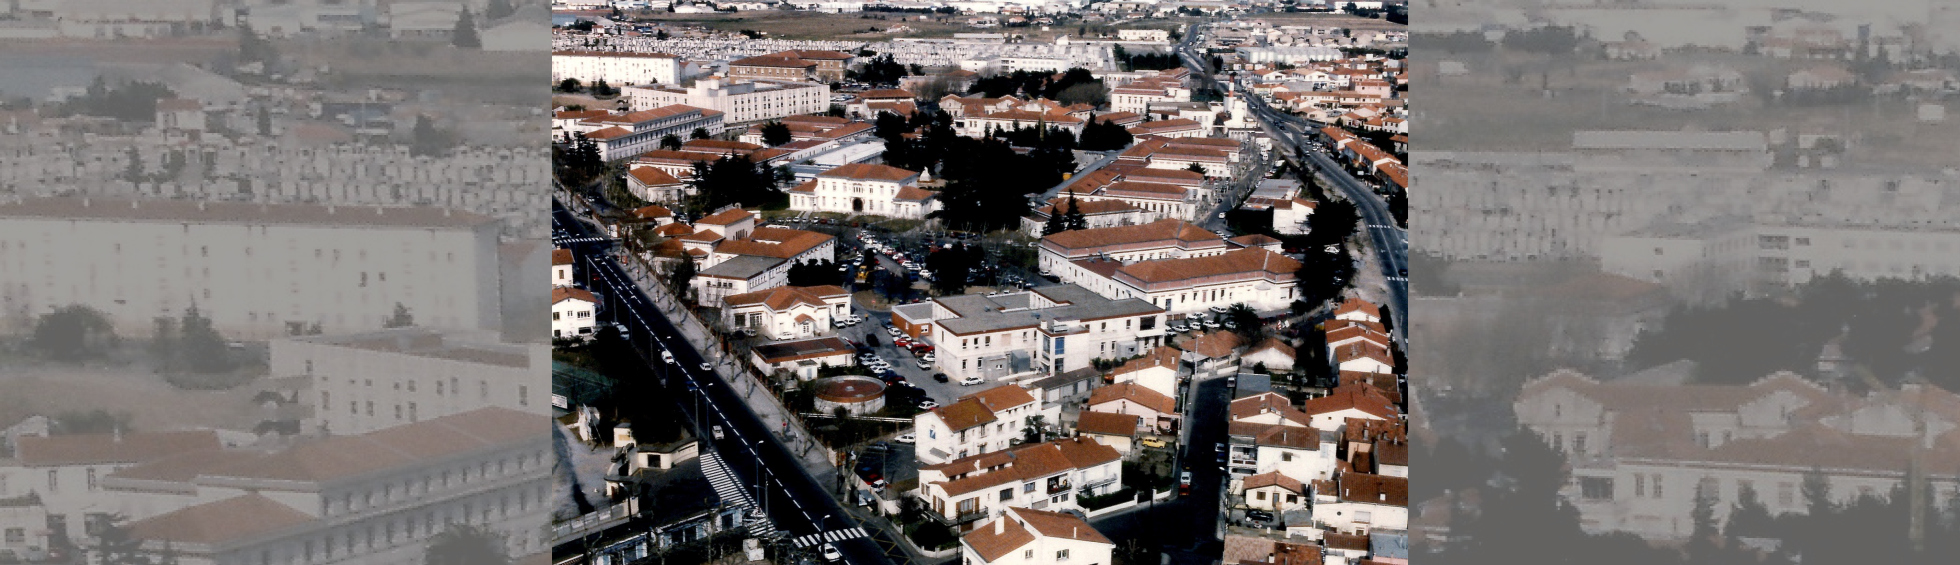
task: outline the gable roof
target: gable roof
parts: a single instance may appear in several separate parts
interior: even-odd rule
[[[1365,503],[1404,507],[1408,505],[1408,478],[1371,474],[1349,471],[1340,473],[1337,479],[1339,501]]]
[[[1005,384],[965,396],[952,403],[932,410],[954,432],[997,420],[995,412],[1034,402],[1034,397],[1025,390],[1013,384]]]
[[[1172,398],[1135,382],[1126,382],[1094,389],[1086,405],[1092,407],[1108,403],[1126,400],[1157,412],[1165,414],[1176,413],[1176,401]]]
[[[723,299],[724,303],[730,307],[754,304],[761,304],[772,310],[779,311],[786,310],[797,305],[808,305],[821,308],[827,305],[826,298],[848,296],[848,291],[836,285],[822,285],[805,287],[785,286],[728,296]]]
[[[1134,437],[1139,426],[1140,416],[1092,411],[1084,411],[1079,414],[1076,430],[1081,433]]]
[[[182,508],[131,523],[128,527],[131,537],[141,540],[156,540],[182,544],[213,544],[271,533],[316,520],[312,516],[260,494],[252,493]]]
[[[1301,403],[1299,410],[1310,415],[1321,415],[1351,409],[1385,419],[1396,419],[1400,413],[1386,397],[1372,387],[1360,386],[1338,387],[1326,396],[1306,400]]]
[[[581,300],[588,303],[596,304],[597,300],[595,295],[589,291],[583,289],[564,287],[556,287],[552,289],[552,304],[556,304],[569,300]]]
[[[574,263],[574,256],[571,250],[567,249],[555,249],[552,250],[551,258],[553,266],[566,265],[570,265]]]
[[[1277,471],[1269,471],[1269,472],[1253,475],[1244,479],[1242,485],[1243,490],[1249,490],[1266,487],[1278,487],[1297,494],[1306,494],[1305,487],[1299,480],[1289,477]]]
[[[919,173],[887,165],[867,163],[854,163],[833,168],[818,174],[817,177],[834,178],[842,178],[855,180],[902,181],[918,176]]]
[[[216,432],[208,430],[192,431],[112,434],[78,434],[43,436],[23,436],[16,440],[16,457],[22,466],[31,467],[125,463],[137,463],[160,458],[181,452],[221,448]]]
[[[1173,347],[1167,346],[1159,346],[1143,356],[1129,361],[1111,371],[1111,375],[1121,375],[1156,368],[1168,368],[1174,372],[1179,370],[1181,351]]]
[[[1120,452],[1091,438],[1077,437],[1021,446],[1008,451],[975,455],[922,469],[935,470],[945,474],[950,480],[935,483],[950,496],[954,497],[1002,485],[1038,479],[1073,469],[1088,468],[1120,460]]]

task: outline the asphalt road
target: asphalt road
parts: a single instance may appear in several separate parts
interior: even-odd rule
[[[846,531],[862,526],[832,497],[832,492],[804,470],[772,431],[782,423],[760,421],[724,379],[698,367],[709,358],[685,339],[661,311],[606,252],[607,243],[571,245],[589,288],[606,294],[607,317],[629,327],[631,340],[649,359],[653,372],[664,384],[693,394],[676,394],[671,400],[704,428],[721,425],[724,439],[715,440],[711,433],[703,433],[705,448],[716,450],[755,497],[754,485],[762,484],[760,499],[777,528],[793,538],[809,534]],[[910,563],[904,551],[896,548],[888,532],[865,527],[870,536],[834,541],[846,563],[863,565]],[[592,226],[576,217],[554,198],[553,217],[554,231],[575,238],[601,235]],[[678,363],[668,364],[657,361],[661,349],[671,352]]]
[[[1308,141],[1313,135],[1307,120],[1281,113],[1268,106],[1258,96],[1248,96],[1247,103],[1252,112],[1283,145],[1294,150],[1286,152],[1288,160],[1299,161],[1298,156],[1304,154],[1309,164],[1324,176],[1333,180],[1335,187],[1355,206],[1363,221],[1375,262],[1380,266],[1385,279],[1390,300],[1388,305],[1396,322],[1393,326],[1394,340],[1405,343],[1407,321],[1408,281],[1401,273],[1407,269],[1406,233],[1397,227],[1385,201],[1370,188],[1349,174],[1329,157],[1321,153]],[[1203,26],[1195,26],[1176,47],[1186,64],[1208,86],[1218,89],[1217,83],[1206,70],[1207,64],[1194,49],[1194,38],[1203,33]]]
[[[1224,487],[1224,472],[1216,462],[1215,445],[1227,440],[1225,426],[1229,392],[1224,378],[1215,378],[1194,382],[1185,421],[1187,426],[1177,469],[1182,472],[1187,465],[1194,477],[1191,493],[1165,501],[1140,505],[1138,509],[1092,520],[1091,525],[1120,546],[1131,540],[1159,544],[1164,552],[1170,555],[1172,563],[1211,564],[1223,549],[1218,533],[1220,529],[1219,516]]]

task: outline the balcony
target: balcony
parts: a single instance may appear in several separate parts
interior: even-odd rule
[[[1052,495],[1067,491],[1072,487],[1070,481],[1064,480],[1057,481],[1052,480],[1047,483],[1046,494]]]
[[[929,514],[942,523],[949,525],[958,526],[978,521],[987,518],[991,512],[983,508],[958,513],[950,518],[937,512],[930,512]]]

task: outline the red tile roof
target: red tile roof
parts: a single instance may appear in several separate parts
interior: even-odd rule
[[[916,177],[919,173],[887,165],[864,163],[857,163],[840,166],[820,173],[817,177],[832,178],[840,178],[856,180],[901,181]]]

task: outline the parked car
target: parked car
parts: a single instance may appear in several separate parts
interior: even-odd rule
[[[915,434],[911,433],[906,433],[896,437],[894,441],[904,444],[913,444],[916,440]]]
[[[1247,519],[1253,521],[1263,523],[1270,523],[1273,519],[1273,515],[1269,512],[1258,510],[1249,510],[1246,514]]]
[[[1147,447],[1156,448],[1163,448],[1169,444],[1162,439],[1153,437],[1147,437],[1139,441],[1141,444]]]
[[[939,407],[939,404],[935,401],[928,399],[918,403],[918,408],[921,410],[930,410]]]
[[[934,373],[932,377],[936,382],[946,383],[950,381],[950,379],[947,374],[941,373]]]
[[[984,384],[985,379],[975,376],[969,376],[960,380],[959,383],[964,386],[970,386]]]
[[[724,431],[721,425],[713,425],[712,428],[712,435],[715,440],[720,440],[724,439]]]

